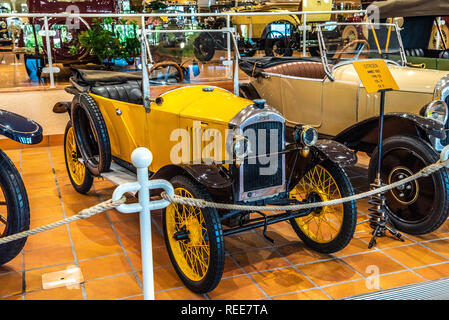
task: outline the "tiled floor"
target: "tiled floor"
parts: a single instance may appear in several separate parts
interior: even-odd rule
[[[272,245],[262,237],[261,229],[226,238],[226,259],[224,276],[218,287],[206,295],[195,295],[184,287],[172,268],[165,248],[161,231],[161,212],[154,212],[153,218],[154,278],[157,299],[337,299],[375,290],[376,280],[372,275],[379,274],[378,283],[381,289],[385,289],[432,280],[449,276],[449,226],[448,222],[436,232],[421,237],[407,236],[404,243],[388,238],[380,239],[376,248],[369,250],[367,246],[370,236],[368,227],[365,223],[358,226],[353,240],[343,251],[330,255],[319,254],[305,247],[287,223],[276,224],[269,227],[268,235],[277,241]],[[138,219],[136,215],[127,215],[111,210],[84,221],[79,221],[30,237],[22,253],[12,261],[0,268],[0,298],[10,299],[142,299],[141,267]],[[106,181],[96,181],[93,190],[86,196],[77,194],[72,187],[66,173],[62,146],[16,150],[6,151],[21,171],[29,195],[31,208],[31,227],[36,227],[70,216],[111,196],[114,186]],[[85,280],[79,288],[42,289],[42,274],[63,270],[72,265],[80,266]],[[358,192],[365,189],[362,184],[366,173],[363,165],[367,159],[363,157],[361,166],[348,170]],[[368,205],[366,200],[359,202],[359,221],[365,221]]]

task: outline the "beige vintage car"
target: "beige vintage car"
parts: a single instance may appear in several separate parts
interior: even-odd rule
[[[366,36],[356,40],[341,37],[337,40],[329,36],[340,24],[336,23],[317,27],[322,59],[308,58],[248,58],[242,61],[240,66],[252,79],[251,83],[241,88],[241,94],[249,98],[263,98],[270,105],[282,112],[291,128],[300,123],[314,124],[321,136],[330,137],[356,150],[366,152],[373,160],[377,159],[378,118],[380,106],[380,93],[368,94],[352,64],[356,60],[384,59],[399,86],[399,90],[386,93],[384,139],[382,155],[382,179],[384,183],[391,183],[411,175],[426,166],[438,160],[441,149],[449,143],[445,133],[448,128],[449,73],[408,67],[399,31],[395,24],[376,24],[362,23],[353,25]],[[441,170],[430,177],[420,179],[385,194],[387,206],[392,223],[401,231],[412,234],[424,234],[437,229],[447,218],[449,211],[449,176],[447,170]],[[369,182],[373,182],[377,166],[376,161],[371,161],[369,168]],[[396,61],[389,60],[390,54]]]

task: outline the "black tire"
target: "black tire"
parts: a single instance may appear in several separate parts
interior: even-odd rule
[[[81,94],[79,98],[79,103],[74,103],[71,114],[72,124],[75,131],[75,136],[76,142],[85,165],[93,176],[98,176],[103,172],[109,171],[112,159],[110,142],[107,127],[100,111],[94,99],[87,94]]]
[[[28,199],[25,187],[20,175],[16,168],[7,155],[0,149],[0,186],[3,196],[1,200],[6,202],[6,209],[7,213],[6,218],[6,228],[1,228],[4,226],[0,226],[0,237],[4,237],[28,230],[29,230],[30,220],[30,211]],[[27,238],[23,238],[15,241],[0,245],[0,266],[12,260],[20,253],[24,246]],[[0,215],[5,218],[4,214],[5,210],[1,208]]]
[[[292,48],[289,45],[289,41],[287,37],[282,37],[273,39],[266,38],[265,41],[265,55],[268,56],[276,56],[281,57],[292,56],[293,52]]]
[[[78,193],[85,194],[90,191],[93,183],[93,178],[92,176],[85,166],[78,162],[77,158],[78,159],[80,155],[79,150],[77,146],[75,141],[71,141],[75,144],[75,149],[69,147],[70,140],[74,140],[74,136],[72,137],[73,132],[69,132],[73,129],[71,121],[68,121],[65,129],[64,138],[64,151],[66,167],[69,178],[73,187]],[[82,172],[82,178],[74,178],[74,172],[73,167],[68,166],[70,161],[77,162],[79,166],[79,168],[84,167],[84,172]],[[71,149],[71,154],[69,154],[69,149]]]
[[[332,208],[331,212],[337,208],[340,208],[342,217],[340,226],[335,235],[329,237],[330,242],[314,240],[312,231],[307,235],[299,225],[297,219],[291,219],[290,222],[294,230],[303,242],[312,249],[318,252],[327,254],[339,251],[346,247],[353,237],[355,231],[357,220],[357,212],[356,201],[350,201]],[[317,166],[325,169],[335,182],[340,194],[337,198],[350,196],[354,194],[352,185],[347,175],[342,167],[330,160],[326,160]],[[332,223],[328,216],[323,214],[329,212],[321,210],[330,210],[325,206],[323,209],[319,209],[308,216],[302,218],[304,222],[314,218],[313,215],[326,219],[327,223]],[[315,167],[308,172],[303,179],[298,183],[297,188],[303,182],[307,181],[308,174],[315,174]],[[307,192],[311,193],[306,197],[312,200],[312,194],[316,193],[310,190],[315,188],[312,185],[312,189],[308,188]],[[321,197],[317,197],[315,201],[331,200]],[[296,187],[290,192],[293,193]],[[320,177],[322,172],[319,173]]]
[[[309,47],[309,52],[312,57],[320,57],[321,53],[320,55],[320,48],[315,46],[316,47]]]
[[[212,59],[215,54],[215,41],[213,37],[210,33],[204,32],[206,33],[201,33],[194,41],[194,54],[196,58],[200,61],[204,63],[209,61]]]
[[[183,246],[193,240],[188,239],[184,240],[175,240],[169,229],[168,224],[171,220],[167,217],[175,205],[173,204],[165,209],[163,216],[163,226],[165,242],[171,261],[176,272],[187,288],[197,293],[204,293],[209,292],[217,286],[223,275],[225,254],[222,228],[217,210],[212,208],[207,208],[201,209],[201,213],[196,213],[196,220],[201,219],[200,215],[204,218],[200,225],[206,229],[206,234],[202,234],[204,240],[208,242],[209,250],[209,254],[207,270],[197,279],[193,279],[193,275],[189,278],[179,264],[187,261],[186,256],[182,254],[182,246],[172,248],[172,244],[183,243]],[[212,201],[210,196],[203,186],[196,183],[184,176],[177,176],[170,180],[175,189],[184,188],[195,198]],[[199,264],[196,264],[198,270]],[[172,238],[172,243],[169,242]]]
[[[400,231],[410,234],[418,235],[430,233],[440,227],[448,217],[449,211],[449,177],[447,169],[442,169],[428,177],[421,178],[416,181],[406,185],[404,190],[394,189],[386,193],[388,215],[393,225]],[[401,175],[405,177],[415,173],[427,166],[436,162],[439,158],[437,152],[426,142],[419,138],[411,136],[394,136],[384,140],[382,150],[381,176],[382,182],[386,184],[399,180]],[[377,167],[378,147],[372,153],[369,169],[369,181],[373,182],[376,175]]]

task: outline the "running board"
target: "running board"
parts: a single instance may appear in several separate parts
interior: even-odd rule
[[[136,182],[137,180],[137,175],[132,172],[120,166],[114,162],[112,162],[110,167],[110,171],[108,172],[101,173],[101,177],[105,178],[106,179],[116,185],[120,185],[126,183],[132,182]],[[137,192],[135,191],[129,193],[133,195],[134,196],[135,196]]]
[[[132,182],[136,182],[137,178],[136,174],[130,171],[114,162],[112,162],[110,167],[110,171],[108,172],[101,173],[101,177],[109,181],[118,186],[119,185],[126,183]],[[128,192],[133,196],[135,196],[137,192],[135,191],[133,192]],[[83,163],[83,159],[79,157],[78,161],[82,163]]]
[[[365,294],[355,296],[343,299],[344,300],[449,300],[449,278],[446,278],[437,280],[430,281],[420,284],[411,285]]]

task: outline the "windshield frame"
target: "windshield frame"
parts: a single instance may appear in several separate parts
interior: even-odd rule
[[[370,27],[374,26],[378,26],[393,27],[397,35],[401,60],[400,66],[407,66],[407,60],[403,44],[402,38],[400,33],[401,29],[396,23],[383,23],[361,22],[330,22],[332,23],[321,24],[316,26],[316,30],[318,35],[318,42],[320,50],[321,59],[324,67],[325,72],[331,81],[334,81],[335,79],[332,74],[334,70],[343,65],[347,65],[350,61],[343,61],[338,63],[333,66],[332,71],[329,65],[327,55],[326,47],[326,43],[323,34],[322,27],[337,26],[347,26],[345,25],[361,26],[365,25]],[[382,58],[380,58],[391,63],[398,64],[398,63]],[[365,60],[375,60],[373,59],[362,59]]]

